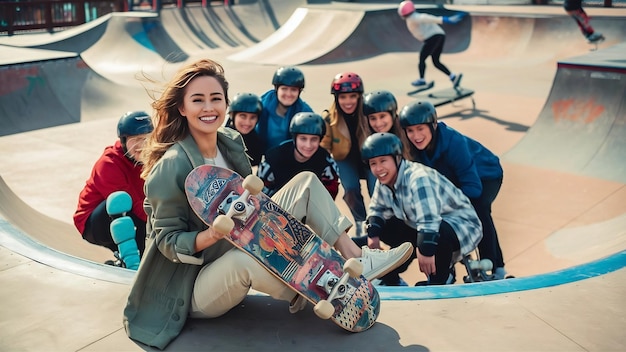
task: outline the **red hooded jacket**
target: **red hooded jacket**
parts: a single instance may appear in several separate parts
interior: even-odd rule
[[[142,165],[137,165],[125,156],[119,139],[113,146],[106,147],[100,158],[96,161],[91,174],[79,196],[78,206],[73,218],[76,227],[81,234],[84,232],[87,219],[96,207],[104,201],[112,193],[116,191],[126,191],[131,197],[133,203],[131,212],[140,219],[146,222],[147,216],[143,208],[144,194],[144,180],[139,177],[142,169]]]

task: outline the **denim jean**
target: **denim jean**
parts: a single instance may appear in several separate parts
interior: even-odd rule
[[[340,180],[344,191],[343,199],[350,210],[355,222],[357,236],[362,236],[362,224],[366,219],[367,214],[362,193],[360,180],[367,177],[365,167],[360,160],[345,159],[337,162]],[[373,189],[373,185],[370,186],[371,180],[368,180],[368,187]]]

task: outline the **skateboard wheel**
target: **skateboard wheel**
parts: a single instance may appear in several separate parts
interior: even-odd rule
[[[242,184],[242,185],[244,189],[249,191],[251,195],[255,195],[259,193],[263,190],[264,184],[263,182],[258,176],[254,175],[248,175],[244,180]]]
[[[479,261],[479,266],[481,270],[486,271],[491,271],[493,268],[493,264],[491,260],[487,259],[483,259]]]
[[[363,270],[363,266],[361,262],[354,258],[350,258],[344,263],[343,267],[343,271],[353,278],[357,278],[362,274]]]
[[[480,270],[480,262],[476,260],[470,259],[468,262],[469,270]]]
[[[220,215],[213,221],[213,226],[215,230],[216,231],[221,234],[227,234],[231,232],[234,227],[234,221],[230,218],[224,215]]]
[[[327,319],[331,318],[335,311],[335,309],[331,302],[324,300],[320,300],[314,307],[314,311],[317,316],[322,319]]]

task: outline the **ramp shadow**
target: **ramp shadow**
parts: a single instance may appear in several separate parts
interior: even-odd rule
[[[440,119],[444,119],[456,117],[460,117],[463,121],[464,120],[475,118],[481,118],[498,124],[504,126],[506,130],[516,132],[526,132],[529,130],[530,126],[525,125],[497,118],[493,116],[488,114],[489,110],[473,109],[464,109],[453,113],[437,117]]]

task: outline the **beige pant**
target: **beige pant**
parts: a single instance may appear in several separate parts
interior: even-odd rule
[[[231,249],[212,263],[202,268],[196,280],[192,296],[191,317],[217,317],[223,315],[242,301],[248,293],[251,288],[267,294],[276,299],[288,301],[294,298],[295,293],[271,274],[260,264],[253,259],[247,254],[237,249]],[[329,193],[319,180],[316,175],[310,172],[302,172],[296,176],[272,197],[274,201],[299,220],[303,220],[310,227],[326,242],[334,244],[342,233],[348,230],[352,225],[348,219],[340,213]]]

